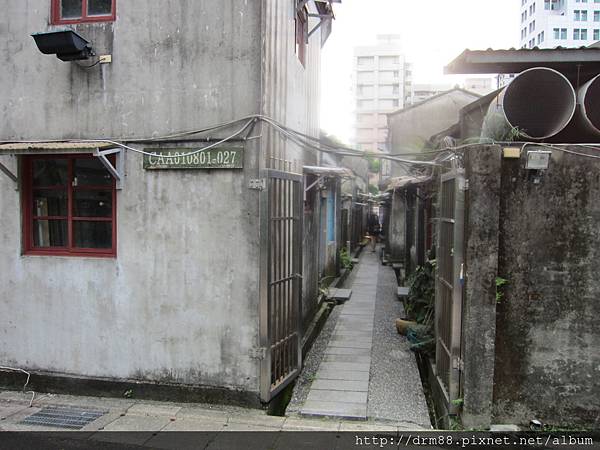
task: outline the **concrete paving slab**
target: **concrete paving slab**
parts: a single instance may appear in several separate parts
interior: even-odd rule
[[[325,350],[325,355],[344,355],[365,356],[369,356],[370,358],[371,353],[369,349],[361,349],[342,347],[330,347]]]
[[[145,415],[174,417],[182,408],[178,406],[149,404],[139,403],[130,407],[127,411],[127,415],[140,415],[145,416]]]
[[[318,390],[346,391],[368,392],[368,380],[358,381],[340,380],[336,380],[316,379],[312,384],[311,388]]]
[[[281,431],[338,431],[339,427],[339,422],[328,419],[327,418],[317,417],[309,419],[293,417],[290,417],[286,419]]]
[[[201,432],[208,431],[213,431],[217,432],[225,430],[226,422],[192,419],[176,419],[175,421],[171,421],[161,432],[191,431],[197,431]]]
[[[203,420],[210,421],[219,421],[225,423],[228,421],[230,414],[229,412],[218,410],[213,410],[201,407],[189,406],[190,407],[183,406],[176,415],[176,418],[193,419]]]
[[[319,369],[332,371],[339,370],[356,371],[363,372],[369,372],[370,368],[370,364],[362,363],[351,363],[329,362],[322,362]]]
[[[367,411],[366,404],[362,403],[344,403],[325,401],[307,401],[301,412],[302,415],[307,416],[315,416],[338,417],[359,420],[366,420],[366,413]]]
[[[323,361],[328,362],[354,363],[369,364],[370,366],[371,360],[371,356],[364,355],[360,356],[356,355],[325,355]]]
[[[340,424],[340,431],[345,431],[349,432],[351,431],[380,432],[384,432],[389,433],[392,435],[398,435],[398,427],[394,425],[390,424],[389,425],[370,422],[343,421]]]
[[[127,415],[121,417],[104,427],[104,431],[159,431],[165,427],[170,423],[170,418],[163,416],[149,416]]]
[[[18,405],[14,404],[16,405],[0,405],[0,420],[4,420],[20,412],[23,412],[28,410],[29,409],[27,405]]]
[[[364,380],[369,381],[369,372],[364,372],[344,370],[334,370],[320,369],[315,376],[315,379],[345,380],[352,381],[362,381]]]
[[[312,388],[307,398],[307,403],[310,401],[327,401],[343,403],[364,403],[366,406],[367,396],[367,392],[361,391],[336,391],[316,389]]]
[[[334,340],[330,341],[330,347],[342,347],[349,348],[370,349],[371,347],[371,341],[363,341],[344,339]]]

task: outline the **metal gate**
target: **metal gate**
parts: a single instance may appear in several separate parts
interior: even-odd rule
[[[465,202],[464,198],[465,184],[464,171],[456,169],[442,176],[439,203],[439,218],[436,283],[436,374],[438,382],[446,398],[450,413],[455,413],[458,407],[452,402],[460,397],[461,349],[462,320],[463,281],[464,211]]]
[[[302,237],[303,197],[302,175],[266,169],[264,179],[266,183],[261,194],[260,208],[261,231],[260,330],[261,347],[264,351],[261,362],[261,400],[268,402],[297,376],[300,371],[302,363],[301,340]]]

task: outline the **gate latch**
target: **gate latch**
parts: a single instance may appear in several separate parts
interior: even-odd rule
[[[250,357],[254,359],[258,359],[261,360],[266,358],[266,353],[267,349],[264,347],[254,347],[256,348],[252,348],[249,352]]]
[[[261,191],[266,189],[267,185],[266,180],[265,178],[261,178],[257,179],[250,179],[249,182],[249,189],[257,190]]]

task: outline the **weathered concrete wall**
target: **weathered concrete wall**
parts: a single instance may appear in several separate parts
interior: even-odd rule
[[[406,230],[406,204],[404,194],[404,192],[398,190],[393,192],[389,214],[389,236],[387,236],[389,244],[389,252],[393,261],[404,261],[405,256],[406,242],[405,238]]]
[[[463,425],[467,428],[487,428],[491,423],[492,400],[494,377],[494,362],[496,314],[495,281],[498,271],[498,235],[501,191],[500,185],[501,150],[499,146],[484,146],[466,154],[466,178],[470,181],[465,200],[466,209],[465,226],[465,267],[466,279],[464,289],[463,314],[462,357],[464,364],[462,379],[464,403],[462,414]]]
[[[431,136],[445,130],[459,121],[459,109],[479,98],[479,96],[459,89],[454,89],[423,102],[388,115],[389,140],[391,147],[395,153],[421,151]],[[399,164],[392,164],[392,176],[401,176],[405,174],[405,170]]]
[[[598,321],[600,314],[600,284],[598,280],[597,263],[600,257],[600,163],[594,159],[553,151],[549,169],[536,182],[535,174],[525,169],[525,153],[520,160],[503,160],[500,228],[499,275],[509,281],[503,289],[504,296],[497,306],[495,374],[494,379],[494,421],[499,422],[509,420],[526,423],[534,416],[547,423],[565,425],[581,423],[597,428],[600,415],[600,332]],[[577,147],[570,149],[579,152],[594,152]]]
[[[0,273],[0,359],[3,365],[85,376],[163,381],[228,387],[256,391],[258,387],[256,360],[250,358],[250,349],[257,345],[258,300],[257,271],[259,254],[257,193],[247,190],[244,173],[240,171],[143,171],[140,156],[128,155],[127,187],[117,193],[118,258],[22,256],[20,241],[21,228],[19,194],[12,189],[6,177],[0,177],[1,238]]]
[[[260,35],[262,2],[237,0],[211,0],[199,2],[188,0],[130,0],[117,3],[117,20],[113,22],[78,25],[72,27],[91,41],[98,54],[111,53],[114,63],[85,69],[74,63],[61,62],[54,56],[41,54],[29,34],[66,27],[49,25],[50,2],[34,0],[8,0],[3,3],[3,13],[0,19],[0,32],[5,43],[0,48],[0,58],[9,64],[0,73],[0,96],[2,103],[1,139],[42,139],[115,137],[120,138],[145,137],[198,128],[238,118],[258,112],[260,95],[261,42]]]
[[[267,131],[264,139],[246,143],[244,170],[184,171],[144,171],[140,156],[128,153],[126,187],[117,193],[118,258],[25,257],[21,254],[21,204],[7,177],[0,176],[0,340],[0,362],[7,365],[85,376],[140,379],[229,387],[257,393],[259,386],[259,364],[249,354],[258,344],[259,192],[247,189],[249,179],[258,177],[276,140]],[[318,136],[318,92],[319,32],[311,38],[307,69],[303,68],[294,54],[292,2],[229,0],[190,1],[130,0],[118,3],[116,22],[75,26],[80,33],[94,42],[97,53],[112,53],[113,63],[87,69],[40,54],[29,34],[54,28],[49,25],[49,2],[8,0],[0,22],[0,34],[6,38],[0,54],[8,64],[0,73],[0,140],[114,137],[118,140],[154,136],[198,128],[260,112],[273,115],[286,124]],[[292,147],[279,168],[293,170],[305,164],[305,152]],[[230,135],[230,128],[212,136]],[[267,41],[276,48],[266,51]],[[282,73],[283,60],[290,64]]]

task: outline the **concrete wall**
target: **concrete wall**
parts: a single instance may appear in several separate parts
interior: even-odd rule
[[[388,115],[389,137],[390,147],[395,153],[421,151],[425,146],[430,137],[448,128],[458,122],[460,109],[479,98],[479,96],[459,89],[455,89],[429,99],[421,103]],[[403,168],[396,164],[392,164],[392,176],[401,176],[406,174]]]
[[[126,187],[117,194],[118,258],[99,258],[22,256],[19,196],[5,176],[0,179],[1,236],[0,361],[6,365],[84,376],[154,380],[229,387],[251,391],[258,391],[258,363],[249,356],[250,349],[258,345],[258,193],[247,189],[248,178],[256,175],[258,161],[256,149],[248,143],[244,171],[144,171],[139,155],[128,154]],[[98,43],[97,52],[111,52],[114,64],[86,69],[39,53],[28,33],[48,29],[49,1],[40,9],[40,2],[9,1],[1,27],[9,38],[0,51],[11,67],[0,74],[0,96],[6,100],[0,127],[1,139],[99,138],[109,136],[125,139],[192,129],[254,113],[258,107],[260,88],[260,4],[238,1],[170,2],[118,1],[118,17],[114,23],[77,26],[80,33]]]
[[[548,424],[565,426],[582,425],[594,428],[598,426],[600,403],[599,367],[600,330],[598,323],[600,289],[594,263],[599,257],[600,241],[598,201],[600,197],[599,163],[594,160],[553,150],[549,170],[538,172],[525,170],[525,151],[519,159],[501,159],[501,148],[497,146],[483,146],[470,151],[465,162],[469,188],[467,192],[466,245],[466,278],[463,314],[462,358],[464,362],[462,381],[464,403],[462,418],[465,426],[479,428],[495,423],[527,424],[534,417]],[[496,289],[495,277],[507,279],[508,284]],[[591,151],[573,147],[579,153]]]
[[[538,175],[525,169],[525,154],[518,160],[503,159],[502,168],[502,194],[500,206],[500,238],[498,275],[508,280],[503,297],[497,304],[494,403],[494,420],[499,423],[509,418],[526,424],[533,416],[547,423],[567,425],[580,422],[597,428],[600,418],[600,328],[597,321],[600,316],[600,287],[596,266],[600,253],[600,163],[593,159],[553,151],[549,169]],[[594,153],[574,146],[571,151]]]
[[[244,170],[184,171],[144,171],[140,155],[128,154],[126,187],[117,193],[118,258],[80,258],[27,256],[21,254],[21,202],[8,177],[0,176],[0,321],[0,362],[7,365],[82,376],[162,381],[227,387],[258,393],[259,363],[249,355],[259,344],[259,192],[247,188],[249,179],[258,177],[264,167],[295,170],[316,160],[266,130],[264,139],[246,142]],[[0,32],[6,39],[0,54],[8,64],[0,73],[0,140],[114,137],[124,141],[188,130],[263,112],[299,130],[318,136],[318,75],[320,51],[320,33],[311,37],[306,70],[294,54],[293,2],[232,0],[186,1],[132,0],[118,2],[116,22],[75,26],[78,32],[92,41],[98,54],[112,53],[114,63],[86,69],[39,53],[29,33],[49,29],[49,2],[8,0],[0,22]],[[14,169],[17,163],[14,157],[1,157]],[[231,128],[210,137],[232,134]]]

